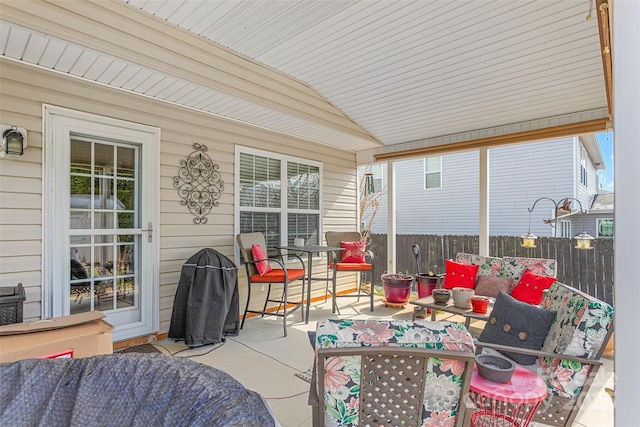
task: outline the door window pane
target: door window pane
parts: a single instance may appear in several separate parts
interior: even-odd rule
[[[114,221],[115,215],[110,212],[94,212],[94,223],[93,228],[100,229],[114,229]]]
[[[117,149],[117,176],[121,178],[134,178],[135,166],[135,159],[136,149],[119,146]]]
[[[73,138],[70,173],[70,201],[71,229],[88,230],[82,235],[69,233],[71,252],[69,305],[71,313],[101,310],[105,311],[136,306],[139,292],[137,288],[138,273],[137,250],[140,244],[140,234],[119,235],[99,230],[113,230],[118,228],[135,229],[139,195],[136,179],[137,149],[120,146],[116,143],[99,142]],[[118,165],[115,171],[114,164]]]
[[[131,213],[119,213],[117,214],[118,220],[118,228],[121,229],[125,229],[134,228],[135,224],[134,223],[134,215]]]
[[[135,195],[135,183],[133,180],[129,180],[117,179],[117,202],[115,206],[115,210],[132,210],[136,207],[134,205]]]
[[[102,176],[113,176],[115,171],[114,170],[114,162],[115,146],[111,145],[103,144],[95,144],[94,148],[95,152],[95,174]]]

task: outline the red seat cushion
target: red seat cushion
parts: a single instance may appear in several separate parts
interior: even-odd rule
[[[359,241],[349,242],[341,241],[340,247],[345,249],[341,253],[340,263],[365,263],[365,253],[366,241]]]
[[[284,270],[280,269],[272,269],[271,271],[262,275],[257,274],[251,275],[251,282],[256,283],[283,283],[285,275],[284,274]],[[305,275],[305,269],[287,269],[288,276],[288,280],[291,281],[301,278]]]
[[[338,262],[335,268],[339,271],[369,271],[372,269],[372,265],[367,263],[348,263]],[[329,263],[329,269],[333,269],[333,263]]]
[[[459,263],[450,260],[446,260],[445,263],[446,274],[444,284],[444,289],[452,289],[456,287],[462,287],[472,289],[474,289],[476,276],[479,266]]]

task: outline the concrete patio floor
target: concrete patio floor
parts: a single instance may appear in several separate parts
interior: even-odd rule
[[[298,311],[289,317],[288,336],[284,338],[281,319],[274,317],[256,317],[248,319],[237,337],[229,337],[225,343],[190,349],[182,343],[167,339],[154,343],[156,348],[166,354],[173,354],[177,357],[188,357],[195,361],[215,367],[228,373],[248,388],[262,394],[275,416],[283,427],[312,426],[311,409],[307,403],[309,384],[294,374],[307,371],[313,364],[313,353],[306,331],[314,330],[317,320],[332,317],[330,300],[325,303],[321,301],[311,304],[309,324],[304,324]],[[614,373],[612,359],[604,358],[604,365],[598,373],[573,426],[604,427],[614,426],[613,414],[614,408],[612,400],[605,388],[613,389]],[[367,302],[363,299],[342,298],[338,300],[340,305],[340,318],[411,320],[414,305],[408,304],[403,308],[385,307],[380,297],[376,299],[374,312],[369,311]],[[438,320],[464,321],[462,317],[443,313],[438,315]],[[482,326],[482,322],[470,324],[472,332]]]

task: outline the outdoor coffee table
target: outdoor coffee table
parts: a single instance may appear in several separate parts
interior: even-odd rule
[[[537,374],[517,365],[510,382],[502,383],[487,380],[479,375],[475,365],[470,384],[470,398],[478,410],[471,416],[471,426],[475,427],[490,426],[507,426],[524,427],[528,426],[535,414],[540,404],[547,397],[547,387],[544,381]]]
[[[431,309],[431,320],[436,321],[436,311],[439,310],[453,314],[460,315],[465,317],[465,325],[468,329],[469,327],[471,319],[482,320],[488,320],[490,311],[484,314],[475,312],[471,309],[463,308],[459,308],[455,306],[452,299],[445,305],[439,304],[434,301],[432,296],[427,296],[409,302],[420,307]]]

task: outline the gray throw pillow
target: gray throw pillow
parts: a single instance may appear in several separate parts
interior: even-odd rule
[[[517,300],[503,292],[499,292],[492,311],[485,327],[478,339],[479,341],[535,350],[540,350],[548,333],[557,312],[540,308]],[[523,365],[530,365],[536,362],[537,357],[532,355],[526,355],[510,352],[503,352],[504,355]]]

